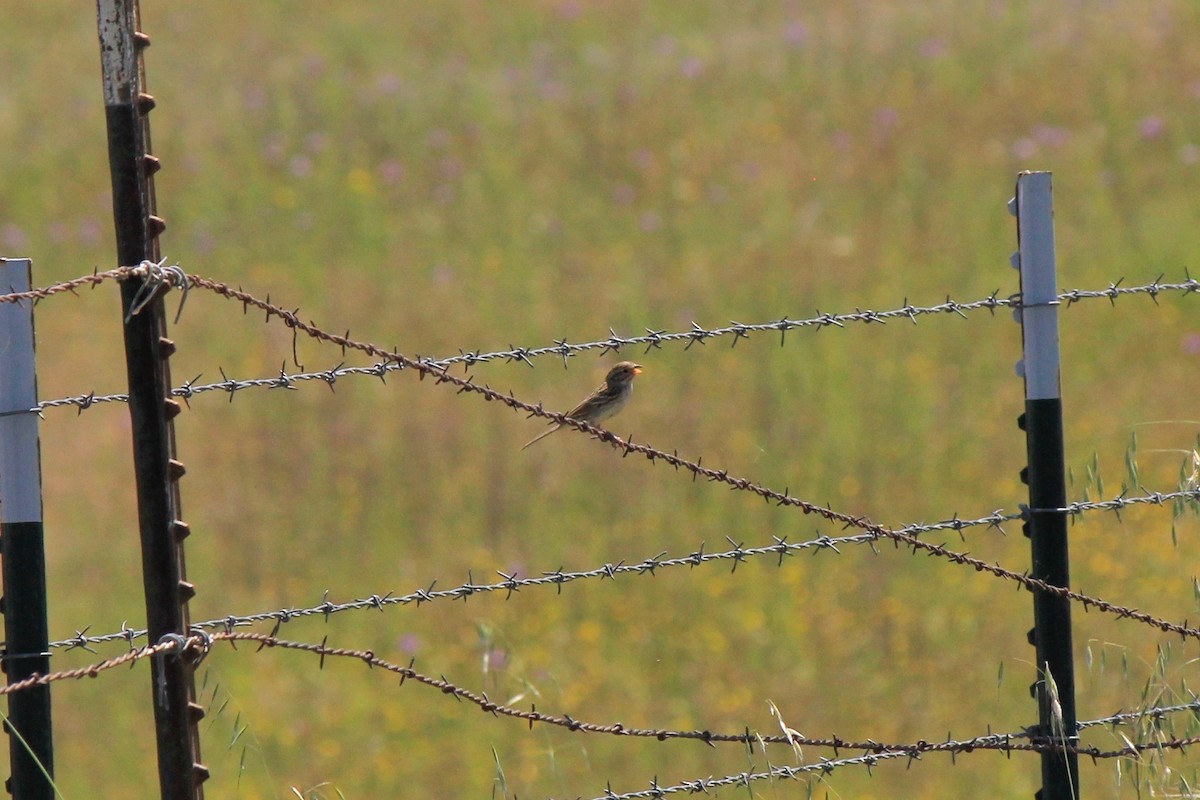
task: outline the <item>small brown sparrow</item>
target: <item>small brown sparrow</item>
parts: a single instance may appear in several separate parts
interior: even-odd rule
[[[633,378],[643,371],[642,365],[623,360],[611,368],[606,377],[605,384],[599,387],[584,400],[564,416],[582,422],[594,425],[616,414],[625,406],[631,394]],[[525,449],[541,439],[555,432],[562,427],[561,423],[551,422],[552,427],[525,444],[521,449]]]

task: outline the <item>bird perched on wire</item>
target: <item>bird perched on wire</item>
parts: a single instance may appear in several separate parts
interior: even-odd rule
[[[642,366],[632,362],[624,361],[616,364],[610,369],[605,379],[605,383],[592,392],[589,396],[564,416],[574,420],[594,425],[618,413],[626,404],[631,394],[633,378],[643,371]],[[525,444],[521,449],[523,450],[560,429],[561,423],[551,422],[551,428]]]

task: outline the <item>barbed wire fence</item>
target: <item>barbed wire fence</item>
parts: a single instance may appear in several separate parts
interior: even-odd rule
[[[905,299],[900,307],[879,311],[859,309],[853,312],[819,314],[805,318],[784,318],[778,321],[705,328],[693,322],[691,329],[682,331],[649,330],[643,335],[623,337],[610,330],[610,337],[581,343],[556,340],[553,344],[494,351],[472,351],[444,357],[412,356],[412,364],[425,366],[429,371],[445,371],[460,365],[465,371],[475,365],[494,361],[517,362],[532,366],[535,359],[553,356],[563,361],[589,351],[618,353],[627,348],[644,348],[645,353],[668,344],[683,344],[685,348],[727,338],[731,347],[755,333],[779,333],[781,346],[791,330],[841,328],[855,324],[883,324],[904,319],[914,323],[922,316],[955,315],[966,319],[969,313],[985,310],[992,314],[1001,309],[1014,310],[1020,307],[1019,294],[1000,298],[998,290],[987,297],[971,301],[956,301],[948,297],[943,303],[915,307]],[[36,303],[62,293],[76,294],[81,287],[94,288],[106,282],[153,275],[155,284],[183,291],[178,314],[182,314],[187,291],[195,286],[242,302],[245,311],[252,306],[267,313],[267,321],[277,317],[293,330],[294,338],[302,332],[342,346],[343,351],[356,348],[349,341],[349,333],[344,334],[345,342],[338,342],[336,335],[312,326],[317,336],[300,327],[299,309],[290,310],[271,304],[269,295],[262,301],[224,284],[187,273],[164,262],[107,270],[22,293],[11,293],[9,302],[30,300]],[[230,397],[243,390],[266,389],[294,390],[307,383],[323,383],[331,387],[344,377],[371,377],[379,379],[413,366],[388,356],[368,366],[347,366],[343,363],[324,370],[289,373],[285,364],[277,375],[238,379],[230,377],[219,367],[223,380],[199,384],[199,375],[173,388],[171,395],[186,401],[208,392],[224,392]],[[1113,304],[1120,297],[1144,296],[1154,301],[1162,294],[1192,295],[1200,292],[1200,281],[1187,274],[1182,282],[1163,282],[1163,276],[1147,284],[1125,287],[1122,279],[1102,289],[1075,289],[1059,292],[1056,301],[1068,307],[1084,300],[1107,299]],[[126,393],[98,393],[94,390],[83,394],[41,401],[29,411],[39,412],[71,406],[81,412],[97,405],[129,402]],[[372,345],[369,354],[379,356],[387,349]]]
[[[881,311],[866,309],[707,328],[694,323],[686,330],[649,330],[629,338],[616,334],[579,344],[557,339],[549,344],[439,356],[409,354],[330,330],[271,300],[159,259],[158,240],[166,225],[156,214],[153,179],[159,161],[150,153],[147,115],[156,103],[146,90],[141,53],[151,42],[140,28],[137,1],[98,3],[120,263],[127,265],[46,286],[0,295],[0,304],[35,304],[112,282],[120,285],[126,329],[138,328],[155,365],[129,394],[95,390],[0,410],[0,418],[23,419],[64,408],[87,410],[116,403],[150,410],[163,430],[163,463],[171,517],[158,520],[171,536],[157,568],[145,570],[148,626],[92,634],[88,625],[57,641],[44,636],[45,652],[14,652],[6,642],[5,663],[37,663],[40,669],[0,688],[10,698],[72,680],[106,678],[115,668],[151,662],[163,797],[202,797],[207,770],[200,762],[196,724],[205,711],[196,704],[192,672],[223,643],[243,655],[285,651],[327,663],[358,663],[385,677],[428,689],[506,723],[548,727],[574,734],[738,747],[766,758],[766,767],[664,784],[654,776],[646,789],[618,792],[609,785],[597,799],[654,798],[752,786],[763,781],[795,780],[895,761],[911,764],[942,752],[954,759],[982,752],[1060,754],[1100,760],[1159,756],[1200,743],[1200,698],[1181,703],[1145,702],[1143,708],[1070,724],[1070,730],[1051,730],[1043,719],[1023,730],[893,743],[803,735],[779,718],[779,732],[637,727],[502,703],[442,676],[435,677],[373,651],[281,637],[285,624],[302,619],[343,620],[358,612],[529,592],[563,592],[596,581],[629,581],[770,560],[779,565],[804,552],[823,558],[861,547],[925,555],[1060,601],[1191,640],[1200,639],[1200,626],[1064,586],[939,542],[941,536],[974,537],[1051,516],[1076,518],[1089,513],[1118,515],[1133,507],[1169,507],[1175,516],[1200,507],[1200,455],[1195,473],[1170,492],[1133,487],[1112,498],[1028,505],[962,518],[957,514],[937,522],[888,525],[804,499],[782,489],[601,429],[475,381],[470,369],[491,361],[532,366],[538,358],[568,360],[586,352],[610,353],[703,345],[778,335],[782,347],[789,332],[908,322],[930,317],[1065,307],[1093,300],[1197,294],[1200,283],[1185,272],[1185,280],[1126,287],[1121,280],[1098,289],[1074,289],[1032,302],[1027,292],[916,306],[905,297],[897,307]],[[691,481],[704,481],[816,519],[821,532],[802,542],[775,535],[773,544],[749,548],[729,535],[718,550],[702,544],[688,554],[670,556],[666,551],[580,570],[553,569],[528,576],[498,572],[499,580],[452,582],[442,589],[435,580],[403,594],[381,593],[336,603],[326,594],[315,605],[229,613],[220,618],[191,623],[185,607],[195,588],[185,580],[181,543],[188,530],[180,518],[177,481],[184,469],[174,458],[174,433],[169,421],[183,401],[264,389],[291,392],[307,386],[360,378],[386,379],[407,372],[435,386],[588,434],[611,446],[623,457],[640,456]],[[277,374],[239,379],[218,368],[221,379],[201,383],[202,374],[174,386],[165,365],[175,346],[166,336],[163,298],[173,291],[179,295],[177,322],[192,291],[240,303],[244,313],[263,313],[265,323],[284,325],[292,334],[292,368],[285,361]],[[301,336],[374,362],[308,371],[298,357]],[[117,653],[80,667],[51,671],[39,666],[70,651],[95,654],[121,648]],[[1078,731],[1117,730],[1124,746],[1107,749],[1078,741]],[[17,798],[51,796],[40,779],[38,792],[17,786]],[[793,755],[796,765],[773,765],[771,752]],[[151,578],[159,582],[161,604],[151,603]],[[157,617],[158,606],[179,619]],[[168,712],[179,726],[164,727]],[[143,464],[137,463],[140,500]],[[803,749],[822,753],[808,760]],[[52,764],[40,765],[49,780]]]
[[[474,351],[443,358],[411,356],[327,330],[284,307],[215,280],[160,263],[147,262],[0,297],[0,303],[37,302],[106,282],[142,278],[152,295],[175,289],[181,294],[180,314],[189,291],[200,289],[264,313],[266,322],[280,322],[293,332],[293,356],[301,335],[377,359],[371,366],[338,366],[324,371],[300,372],[237,380],[222,373],[222,381],[200,384],[198,377],[173,389],[172,395],[185,401],[208,394],[263,389],[294,389],[313,380],[332,385],[343,378],[376,377],[410,371],[448,389],[502,403],[512,410],[573,427],[655,463],[665,463],[695,480],[701,478],[855,531],[846,535],[822,535],[796,543],[777,536],[773,545],[748,548],[730,538],[726,548],[670,557],[663,551],[650,557],[577,571],[554,570],[527,577],[499,572],[500,581],[477,582],[470,574],[464,583],[438,590],[436,582],[404,594],[378,594],[338,604],[325,597],[316,605],[230,615],[193,624],[190,637],[173,636],[142,644],[147,631],[124,626],[118,631],[90,635],[87,628],[50,643],[53,651],[95,648],[120,641],[127,652],[81,668],[40,675],[1,689],[3,695],[64,680],[99,676],[115,667],[151,658],[186,658],[197,664],[220,642],[251,642],[263,649],[293,650],[319,656],[321,668],[330,659],[356,660],[473,705],[493,716],[558,727],[572,732],[644,738],[697,740],[709,745],[734,744],[765,751],[766,745],[831,750],[811,763],[661,785],[655,779],[649,789],[622,793],[607,789],[603,798],[658,797],[830,773],[853,767],[870,768],[889,760],[917,761],[925,754],[944,752],[954,757],[977,752],[1071,752],[1098,760],[1183,749],[1197,742],[1196,736],[1167,734],[1163,726],[1177,715],[1198,714],[1198,702],[1146,708],[1079,723],[1082,729],[1149,723],[1139,740],[1115,749],[1065,744],[1032,728],[1017,732],[894,744],[803,736],[783,724],[781,734],[637,728],[503,705],[441,677],[434,678],[369,651],[341,648],[279,638],[284,624],[303,617],[331,618],[342,613],[448,600],[465,600],[477,594],[518,592],[552,587],[557,592],[576,582],[653,576],[665,570],[727,564],[733,570],[747,561],[773,558],[779,563],[801,552],[841,554],[842,548],[865,545],[875,550],[883,540],[1043,592],[1190,639],[1200,639],[1200,629],[1101,598],[1065,589],[928,540],[931,534],[952,533],[964,540],[969,531],[1003,531],[1006,524],[1029,521],[1031,513],[1052,511],[1076,517],[1093,512],[1118,514],[1134,506],[1170,506],[1176,515],[1200,502],[1200,490],[1193,481],[1169,492],[1142,491],[1050,509],[997,510],[975,517],[889,527],[793,496],[788,489],[779,490],[607,432],[449,372],[451,368],[498,360],[525,364],[549,356],[565,360],[583,351],[619,352],[622,348],[684,346],[725,338],[732,346],[755,333],[779,332],[781,345],[788,331],[916,319],[921,316],[1021,308],[1020,297],[994,294],[980,300],[917,306],[907,303],[882,313],[869,310],[706,329],[696,325],[685,331],[649,331],[643,336],[609,338],[576,344],[560,341],[550,345],[491,352]],[[1060,291],[1056,302],[1069,306],[1085,300],[1141,296],[1156,300],[1163,294],[1190,295],[1200,291],[1200,283],[1188,275],[1185,280],[1124,287],[1118,281],[1103,289]],[[88,392],[2,413],[44,415],[48,410],[73,407],[80,413],[99,404],[127,402],[125,394]],[[261,624],[271,624],[270,632],[239,630]]]

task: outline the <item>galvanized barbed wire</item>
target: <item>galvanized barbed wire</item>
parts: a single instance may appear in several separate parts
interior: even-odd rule
[[[264,622],[274,622],[278,626],[291,620],[317,616],[327,618],[340,612],[370,609],[380,610],[393,605],[420,604],[437,600],[465,600],[474,595],[501,592],[508,596],[525,588],[547,586],[561,587],[572,582],[591,579],[614,580],[621,575],[655,575],[657,571],[680,567],[692,568],[710,563],[728,561],[736,568],[738,564],[754,558],[771,555],[780,560],[803,550],[830,550],[840,554],[839,546],[872,543],[878,538],[866,533],[839,537],[822,536],[802,542],[788,542],[785,537],[773,537],[776,543],[760,547],[745,548],[737,544],[730,550],[705,552],[705,545],[685,556],[664,558],[666,551],[634,563],[619,562],[579,571],[556,570],[525,578],[498,571],[503,580],[491,583],[475,583],[469,574],[467,582],[452,588],[436,589],[436,580],[427,588],[400,595],[390,593],[338,603],[328,600],[328,592],[320,604],[309,607],[281,609],[244,615],[232,615],[193,624],[193,628],[205,630],[231,630]],[[123,627],[121,631],[89,636],[85,627],[73,637],[52,642],[49,647],[71,649],[117,641],[133,642],[145,636],[146,630]],[[999,528],[1000,523],[1012,518],[994,514],[977,520],[959,520],[923,526],[926,531],[942,530],[949,525],[961,529],[981,524]]]
[[[1076,724],[1080,730],[1091,727],[1108,726],[1115,726],[1126,723],[1143,721],[1148,719],[1157,722],[1167,716],[1177,713],[1190,712],[1196,715],[1200,715],[1200,697],[1194,697],[1193,701],[1167,706],[1153,706],[1135,711],[1123,712],[1118,712],[1102,718],[1080,722]]]
[[[749,791],[751,782],[778,778],[796,780],[815,774],[825,776],[842,767],[863,765],[867,767],[868,773],[878,762],[901,758],[913,758],[907,753],[897,752],[867,753],[867,754],[839,759],[823,759],[814,764],[777,767],[771,766],[764,772],[747,771],[718,778],[711,777],[692,780],[665,786],[658,783],[657,775],[652,781],[649,789],[620,793],[614,792],[609,784],[603,795],[597,796],[592,800],[641,800],[646,797],[654,800],[678,793],[710,795],[710,791],[732,786],[745,786]]]
[[[215,391],[226,392],[232,402],[233,395],[242,390],[256,388],[296,390],[299,384],[310,381],[323,382],[332,389],[338,379],[348,376],[361,376],[384,377],[388,372],[400,370],[395,364],[379,364],[368,367],[339,365],[326,370],[312,372],[288,373],[285,366],[281,368],[279,374],[273,377],[238,380],[227,376],[223,368],[218,368],[223,380],[202,384],[196,383],[203,376],[199,375],[172,389],[171,396],[182,399],[190,405],[190,400],[193,396]],[[42,401],[28,411],[40,413],[53,408],[71,406],[81,412],[97,405],[108,403],[128,403],[128,393],[116,393],[103,395],[91,393]]]
[[[789,330],[802,328],[845,327],[846,323],[885,323],[892,319],[907,319],[913,322],[922,315],[953,314],[965,317],[967,312],[984,309],[994,314],[996,308],[1022,308],[1019,292],[1002,298],[997,290],[987,297],[973,301],[959,302],[947,296],[944,302],[928,306],[914,306],[905,298],[902,306],[884,311],[858,309],[838,314],[817,312],[815,317],[794,319],[785,317],[777,321],[758,323],[742,323],[732,320],[728,326],[704,328],[693,321],[691,330],[672,332],[648,329],[645,335],[623,338],[611,330],[608,339],[573,344],[557,339],[553,345],[537,347],[517,347],[491,352],[465,351],[456,356],[421,359],[432,366],[443,368],[459,363],[469,366],[494,360],[530,362],[533,357],[555,355],[565,359],[586,351],[595,350],[619,352],[622,347],[646,346],[647,351],[671,342],[686,342],[687,346],[726,336],[734,336],[733,344],[755,332],[779,332],[782,338]],[[157,263],[146,262],[136,267],[123,267],[26,292],[0,295],[0,303],[25,299],[40,299],[87,284],[95,285],[110,279],[123,280],[131,276],[151,277],[173,287],[186,289],[189,284],[212,289],[222,284],[194,275],[184,275],[177,265],[165,267],[165,261]],[[1085,299],[1106,298],[1113,303],[1118,296],[1145,294],[1156,302],[1159,294],[1176,290],[1187,294],[1200,292],[1200,281],[1193,279],[1185,267],[1185,280],[1181,282],[1163,282],[1164,273],[1151,283],[1132,287],[1121,286],[1124,277],[1100,290],[1073,289],[1060,291],[1056,301],[1070,305]]]
[[[661,348],[664,344],[685,342],[685,350],[695,344],[732,335],[732,345],[755,332],[780,332],[782,345],[788,330],[808,328],[843,327],[848,323],[880,323],[903,318],[915,322],[919,316],[951,313],[965,317],[967,312],[983,309],[1021,308],[1019,293],[1000,298],[997,291],[987,297],[964,303],[947,298],[943,303],[927,306],[914,306],[905,298],[903,306],[883,311],[863,310],[838,314],[816,312],[817,316],[760,323],[733,322],[729,325],[705,329],[693,321],[691,330],[672,332],[648,329],[645,335],[622,338],[611,329],[609,338],[572,344],[563,339],[541,347],[515,347],[491,352],[461,351],[459,355],[439,358],[417,356],[415,360],[436,369],[445,369],[460,363],[467,369],[476,364],[499,360],[531,364],[534,358],[551,355],[566,359],[587,351],[618,352],[625,347]],[[231,396],[239,390],[254,388],[291,388],[308,381],[325,381],[331,388],[337,379],[350,376],[381,377],[407,367],[389,357],[370,366],[337,366],[323,371],[288,374],[283,368],[278,376],[244,379],[230,379],[222,373],[223,381],[197,385],[198,377],[172,391],[173,396],[187,399],[198,394],[222,390]],[[87,285],[95,286],[107,280],[123,280],[133,276],[153,278],[157,287],[164,285],[184,289],[194,285],[215,290],[216,282],[183,273],[179,266],[165,266],[165,261],[157,264],[146,262],[137,267],[116,269],[26,292],[0,295],[0,303],[29,299],[40,299]],[[1188,276],[1184,282],[1162,282],[1162,275],[1152,283],[1134,287],[1122,287],[1122,279],[1102,290],[1065,289],[1056,300],[1069,306],[1084,299],[1106,298],[1113,302],[1121,295],[1148,294],[1156,303],[1158,295],[1168,291],[1200,292],[1200,282]],[[127,394],[99,394],[92,392],[40,402],[31,412],[72,405],[81,411],[98,404],[128,401]]]
[[[826,776],[838,769],[849,766],[865,766],[868,772],[881,761],[905,758],[909,764],[920,760],[923,750],[887,750],[880,752],[868,752],[861,755],[837,759],[821,758],[813,763],[794,766],[771,766],[768,761],[768,770],[761,772],[746,771],[717,778],[709,777],[663,786],[654,778],[649,789],[618,793],[607,787],[603,795],[597,796],[591,800],[641,800],[648,798],[654,800],[678,793],[709,795],[711,790],[734,786],[750,787],[750,782],[779,778],[795,780],[814,774]],[[1136,745],[1123,751],[1092,754],[1085,749],[1062,747],[1050,742],[1046,749],[1074,750],[1083,755],[1090,755],[1095,759],[1109,757],[1136,757],[1147,751],[1167,749],[1183,750],[1200,742],[1200,736],[1186,739]]]
[[[1118,497],[1101,501],[1080,501],[1071,503],[1061,509],[1033,509],[1039,512],[1043,511],[1065,513],[1072,516],[1082,516],[1084,512],[1096,510],[1114,512],[1119,516],[1120,511],[1134,505],[1164,505],[1181,501],[1200,502],[1200,488],[1182,489],[1171,492],[1152,492],[1127,498],[1124,493]]]
[[[509,595],[524,588],[555,585],[559,592],[564,584],[587,579],[614,579],[620,575],[654,575],[658,571],[684,566],[693,567],[716,562],[731,561],[734,571],[739,563],[766,556],[776,556],[781,566],[783,558],[805,550],[831,550],[840,555],[839,545],[874,544],[881,537],[869,532],[839,537],[822,536],[799,542],[788,542],[786,537],[773,536],[775,542],[770,545],[747,548],[727,537],[733,549],[705,553],[705,545],[685,556],[664,558],[666,551],[634,563],[619,562],[579,571],[556,570],[525,578],[498,571],[503,581],[478,584],[469,576],[466,582],[455,587],[438,590],[434,581],[426,588],[400,595],[380,594],[336,604],[325,596],[320,604],[311,607],[287,608],[241,615],[230,615],[193,624],[193,628],[204,630],[231,630],[264,622],[280,624],[305,617],[322,616],[327,620],[331,615],[346,611],[373,609],[381,610],[387,606],[417,604],[447,599],[464,601],[472,595],[499,592]],[[1029,510],[1023,506],[1020,512],[1006,513],[1001,510],[973,519],[956,517],[932,523],[912,523],[895,529],[895,533],[915,537],[930,533],[953,530],[962,538],[965,530],[985,526],[1004,534],[1003,524],[1027,518]],[[1134,504],[1163,504],[1177,498],[1200,500],[1200,489],[1128,497],[1124,496],[1102,501],[1079,501],[1057,511],[1079,515],[1088,510],[1116,511]],[[123,626],[120,631],[88,636],[86,627],[72,637],[51,642],[51,649],[89,648],[93,645],[117,641],[133,642],[145,636],[146,630]],[[1089,596],[1088,601],[1094,603],[1107,602]]]

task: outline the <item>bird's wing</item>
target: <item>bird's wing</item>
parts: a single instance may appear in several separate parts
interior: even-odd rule
[[[565,416],[574,419],[580,419],[580,414],[591,409],[601,398],[607,394],[608,385],[605,383],[597,388],[575,407],[565,414]],[[582,421],[588,421],[585,417]]]

